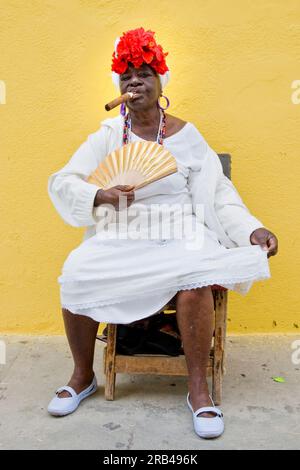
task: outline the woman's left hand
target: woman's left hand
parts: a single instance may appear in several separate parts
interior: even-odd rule
[[[277,254],[278,248],[278,240],[276,236],[270,231],[263,227],[255,230],[254,230],[250,236],[250,240],[251,244],[258,244],[264,249],[268,252],[267,257],[273,256]]]

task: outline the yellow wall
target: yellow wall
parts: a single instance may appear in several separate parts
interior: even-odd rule
[[[292,82],[300,79],[300,0],[174,0],[25,0],[0,0],[0,78],[6,86],[6,104],[0,104],[1,187],[2,223],[0,281],[1,311],[0,332],[46,334],[63,333],[57,278],[68,252],[81,242],[84,230],[66,225],[52,207],[46,189],[49,175],[63,166],[89,133],[94,132],[102,119],[108,117],[102,105],[116,95],[110,76],[110,66],[115,38],[125,30],[141,26],[156,31],[158,40],[169,53],[167,60],[173,79],[165,90],[171,101],[169,112],[194,123],[217,152],[230,152],[233,158],[232,179],[251,212],[279,237],[280,245],[279,255],[270,259],[272,279],[255,283],[246,297],[231,292],[229,303],[229,332],[297,332],[300,325],[298,308],[299,236],[300,228],[296,186],[299,180],[300,160],[300,105],[292,102]]]

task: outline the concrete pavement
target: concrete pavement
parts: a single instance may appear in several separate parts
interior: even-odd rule
[[[220,449],[300,449],[300,366],[295,359],[300,358],[300,354],[292,356],[292,345],[300,336],[284,335],[228,336],[226,370],[223,397],[221,408],[224,413],[226,430],[222,437],[212,441],[201,440],[193,431],[192,416],[186,405],[186,377],[117,375],[115,401],[109,402],[104,399],[104,380],[102,362],[103,343],[97,341],[95,357],[95,370],[99,385],[98,392],[81,403],[75,413],[62,418],[54,418],[47,413],[47,406],[57,387],[66,384],[72,371],[72,361],[66,338],[61,336],[4,336],[0,338],[6,345],[6,364],[0,366],[0,449],[117,449],[121,450],[154,449],[168,450]],[[273,376],[284,377],[285,383],[274,382]]]

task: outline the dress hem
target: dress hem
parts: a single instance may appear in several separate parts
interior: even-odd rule
[[[181,290],[189,290],[210,285],[219,285],[233,291],[246,294],[249,289],[244,289],[240,287],[238,291],[236,288],[236,284],[244,283],[254,281],[265,280],[271,278],[270,274],[262,273],[258,274],[257,273],[253,276],[232,278],[228,279],[223,279],[219,280],[217,279],[191,283],[187,284],[169,286],[165,286],[151,291],[144,291],[138,295],[145,295],[154,293],[164,290],[176,290],[177,292]],[[89,302],[72,304],[66,303],[61,303],[62,308],[65,308],[69,310],[76,309],[84,310],[89,309],[95,307],[104,307],[104,306],[117,304],[126,301],[135,300],[136,295],[132,295],[130,296],[124,296],[120,299],[106,300],[102,301],[100,300]],[[110,321],[108,320],[100,320],[103,321]]]

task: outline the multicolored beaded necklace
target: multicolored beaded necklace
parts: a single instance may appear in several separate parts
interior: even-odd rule
[[[166,133],[166,116],[163,110],[160,110],[160,123],[158,131],[157,138],[156,142],[161,145],[163,145],[163,141],[165,137]],[[131,140],[131,119],[128,112],[125,117],[124,119],[123,134],[123,145],[124,145],[128,144]]]

